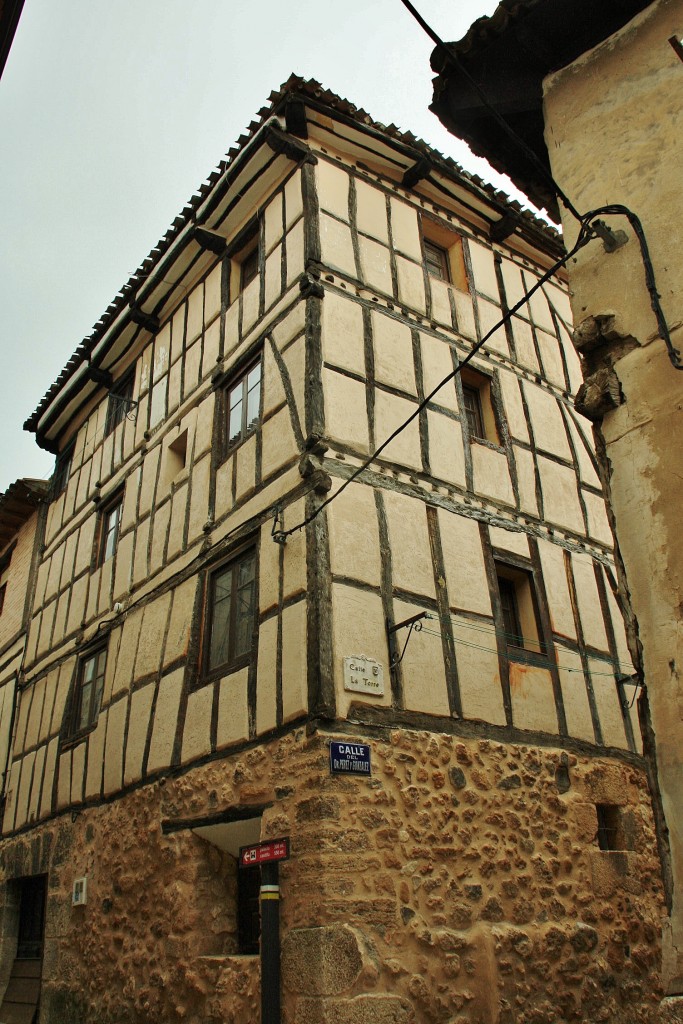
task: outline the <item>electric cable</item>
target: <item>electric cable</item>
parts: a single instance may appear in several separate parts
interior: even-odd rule
[[[405,419],[341,485],[336,491],[327,498],[308,516],[298,524],[286,530],[276,531],[273,535],[277,543],[284,543],[288,537],[309,525],[315,518],[353,482],[359,477],[400,433],[423,411],[441,389],[461,372],[490,338],[509,321],[512,317],[528,300],[542,286],[589,241],[595,237],[595,232],[588,224],[582,223],[577,240],[571,249],[536,281],[533,285],[472,348],[456,368],[450,373],[419,403],[411,414]]]

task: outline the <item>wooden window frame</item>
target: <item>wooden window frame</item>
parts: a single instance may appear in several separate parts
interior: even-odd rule
[[[76,667],[72,699],[65,738],[67,742],[79,739],[96,727],[104,693],[107,659],[107,641],[84,650],[79,656]],[[87,721],[81,725],[83,706],[83,694],[86,668],[94,661],[95,667],[93,678],[87,682],[91,686]]]
[[[51,500],[55,500],[67,489],[73,459],[74,449],[73,442],[57,455],[52,479],[51,496]]]
[[[496,557],[494,563],[502,621],[504,643],[509,657],[517,659],[531,657],[547,658],[548,652],[541,621],[538,596],[533,570],[514,563],[502,560]]]
[[[105,502],[103,502],[98,511],[98,522],[96,535],[95,568],[103,566],[109,559],[114,557],[117,551],[120,532],[123,506],[123,490],[119,490]],[[108,555],[109,539],[112,534],[111,550]],[[115,515],[115,522],[110,526],[110,519]]]
[[[500,437],[497,412],[493,392],[493,378],[467,365],[460,372],[463,395],[462,419],[467,425],[467,431],[470,442],[476,441],[494,445],[500,449]],[[468,409],[466,399],[467,394],[477,403],[474,410]]]
[[[133,404],[133,394],[135,382],[135,367],[132,367],[113,383],[112,388],[109,394],[104,437],[109,436],[126,417],[130,408]]]
[[[225,410],[224,409],[225,458],[249,437],[257,431],[262,419],[263,387],[263,355],[260,351],[257,357],[252,359],[241,369],[228,380],[223,389]],[[250,374],[259,366],[258,389],[258,413],[250,422],[248,418],[249,407],[248,398],[250,393],[256,385],[249,389],[248,384]],[[231,436],[230,430],[231,410],[231,395],[241,388],[241,396],[239,400],[242,406],[241,422],[239,432]]]
[[[256,544],[252,542],[245,545],[210,570],[206,575],[201,647],[201,675],[197,685],[231,673],[250,665],[256,647],[254,641],[257,629],[258,597],[258,565]],[[217,580],[229,572],[233,573],[230,585],[230,606],[228,616],[228,630],[227,657],[223,661],[212,663],[212,643],[216,605],[215,588]],[[238,573],[239,569],[248,560],[252,560],[251,605],[249,612],[251,623],[249,629],[249,648],[236,654],[238,593],[240,589]]]
[[[447,283],[451,283],[451,274],[449,256],[448,250],[427,237],[423,238],[424,256],[424,265],[427,272],[430,276]]]

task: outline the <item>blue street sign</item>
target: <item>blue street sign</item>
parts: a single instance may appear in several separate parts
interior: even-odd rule
[[[371,776],[371,749],[369,744],[330,741],[330,770],[332,774],[350,774]]]

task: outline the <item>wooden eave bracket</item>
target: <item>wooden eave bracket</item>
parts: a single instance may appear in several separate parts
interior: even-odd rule
[[[434,169],[432,162],[427,157],[421,157],[414,165],[406,170],[401,181],[402,187],[413,189],[418,182],[428,177]]]
[[[511,214],[506,214],[499,220],[491,223],[489,231],[490,242],[501,243],[514,233],[520,222],[518,218]]]
[[[308,146],[274,126],[270,125],[266,128],[265,137],[266,143],[273,152],[280,154],[297,163],[302,162],[317,163],[317,159]]]
[[[226,239],[222,236],[201,226],[195,226],[192,232],[192,238],[202,249],[210,252],[218,256],[222,256],[225,252],[227,245]]]
[[[139,306],[131,305],[130,314],[130,318],[132,322],[154,334],[158,332],[160,325],[159,319],[156,317],[143,311]]]

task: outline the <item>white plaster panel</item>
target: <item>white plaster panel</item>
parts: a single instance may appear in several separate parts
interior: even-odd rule
[[[208,516],[209,479],[210,469],[210,459],[207,454],[199,463],[195,463],[193,470],[193,476],[188,534],[188,546],[201,535]],[[216,514],[220,515],[225,509],[225,505],[219,505],[217,499],[216,508]]]
[[[397,198],[392,197],[390,201],[393,245],[396,251],[407,255],[420,262],[422,257],[419,228],[416,209]]]
[[[328,291],[322,304],[322,336],[323,358],[327,363],[344,368],[363,376],[365,375],[365,358],[362,307],[357,303],[332,291]]]
[[[116,660],[116,669],[113,687],[114,694],[129,688],[133,678],[133,669],[135,662],[143,617],[143,610],[139,609],[128,613],[124,622],[121,642]]]
[[[205,280],[204,315],[204,322],[205,326],[211,323],[217,317],[221,310],[221,297],[222,265],[220,260],[207,276]]]
[[[204,320],[204,286],[202,281],[190,292],[188,303],[188,311],[186,327],[186,346],[188,346],[201,334]],[[155,363],[156,361],[156,348],[155,350]]]
[[[135,535],[135,546],[133,568],[133,579],[136,584],[144,580],[148,574],[148,545],[150,522],[149,517],[139,523]]]
[[[529,305],[531,312],[531,318],[536,325],[550,332],[554,332],[554,325],[546,296],[544,291],[544,287],[540,287],[529,299]],[[527,290],[534,286],[539,279],[528,271],[525,271],[524,276]]]
[[[514,553],[529,559],[529,549],[528,538],[526,534],[522,532],[504,529],[499,527],[489,526],[489,533],[491,545],[496,548]]]
[[[253,434],[237,449],[234,455],[236,467],[235,500],[238,501],[247,494],[254,489],[256,481],[256,438]],[[287,440],[286,435],[283,439],[274,425],[272,435],[264,429],[264,439],[268,436],[276,436],[278,440],[283,442]],[[275,452],[269,452],[270,457],[269,464],[273,465],[275,458]],[[264,476],[268,475],[264,467]]]
[[[52,797],[54,777],[59,741],[57,736],[48,745],[45,764],[40,809],[40,816],[43,817],[50,813],[52,806]]]
[[[482,632],[479,623],[469,625],[461,619],[454,630],[456,660],[461,698],[463,718],[471,720],[479,720],[498,725],[504,725],[506,721],[500,678],[499,666],[493,633]]]
[[[511,660],[509,664],[509,673],[513,720],[513,725],[518,728],[557,734],[559,730],[550,673],[546,668],[524,664]]]
[[[174,314],[171,321],[161,330],[167,330],[170,326],[171,346],[171,362],[173,363],[181,357],[184,348],[185,338],[185,329],[186,303],[183,302],[178,308]],[[151,351],[150,353],[150,375],[151,373]],[[147,349],[144,354],[146,355]]]
[[[304,270],[304,222],[302,218],[287,234],[285,243],[286,247],[286,257],[287,271],[286,282],[288,288],[294,281]]]
[[[205,330],[201,372],[200,376],[202,380],[208,377],[216,370],[216,366],[219,355],[220,341],[220,318],[216,318]],[[171,397],[176,395],[175,405],[178,404],[180,391],[179,380],[174,381],[174,375],[175,367],[172,367],[170,376],[169,391],[169,414],[171,410]]]
[[[572,553],[572,560],[577,599],[585,643],[600,650],[608,651],[608,643],[593,563],[589,556]]]
[[[594,659],[589,659],[589,667],[604,744],[624,749],[628,747],[616,681],[612,674],[608,663]]]
[[[125,757],[125,764],[124,783],[128,785],[139,780],[142,776],[142,765],[149,725],[151,709],[155,690],[155,684],[151,683],[132,693],[129,727]]]
[[[434,715],[450,716],[442,643],[439,633],[439,623],[429,620],[420,632],[414,631],[405,652],[401,666],[403,685],[404,704],[406,709]],[[426,610],[417,605],[394,601],[394,620],[400,621]],[[396,637],[400,643],[401,633]]]
[[[535,373],[539,373],[540,369],[532,332],[532,328],[528,322],[514,315],[511,321],[516,354],[516,359],[519,364]]]
[[[408,325],[398,320],[383,314],[377,310],[372,310],[372,329],[375,360],[375,380],[415,395],[417,394],[411,332]]]
[[[475,442],[471,444],[474,481],[474,489],[476,493],[493,498],[502,503],[514,506],[515,502],[506,455]]]
[[[278,620],[277,615],[260,624],[258,644],[256,729],[259,734],[274,728],[277,723],[277,680],[276,675],[277,653],[277,632]]]
[[[452,292],[454,299],[456,310],[457,329],[459,334],[468,339],[472,340],[476,340],[476,331],[473,302],[469,293],[462,292],[454,288]]]
[[[569,417],[569,427],[576,452],[576,458],[578,463],[581,481],[601,489],[601,481],[588,452],[588,447],[592,451],[593,447],[587,436],[579,427],[576,421],[577,415],[573,409],[568,409]]]
[[[537,340],[540,353],[543,364],[545,377],[552,383],[564,390],[567,385],[559,344],[556,335],[537,330]]]
[[[320,223],[322,262],[327,266],[355,279],[356,275],[356,268],[350,229],[347,225],[321,213]]]
[[[153,572],[163,564],[167,533],[170,518],[171,504],[169,499],[162,505],[157,507],[153,517],[152,526],[152,540],[150,556],[150,572]]]
[[[247,690],[248,678],[248,669],[245,668],[220,680],[217,732],[217,745],[219,749],[232,743],[247,739],[249,734]]]
[[[359,247],[362,275],[362,279],[368,287],[384,295],[393,295],[393,287],[390,260],[390,252],[387,246],[371,239],[359,236]]]
[[[559,672],[568,732],[572,737],[594,743],[595,738],[587,689],[580,657],[576,652],[558,646],[557,655]]]
[[[337,440],[365,454],[368,450],[368,437],[365,384],[325,369],[323,369],[323,382],[325,401],[326,434],[332,441]]]
[[[477,291],[499,302],[499,292],[496,275],[493,253],[490,249],[471,239],[467,239],[474,277],[475,287]]]
[[[617,655],[621,671],[626,675],[632,674],[633,670],[633,665],[627,642],[624,620],[615,597],[607,580],[605,580],[606,591],[617,651]]]
[[[537,460],[542,489],[545,519],[580,534],[585,534],[585,529],[582,512],[578,497],[576,476],[573,469],[559,465],[539,455]]]
[[[423,380],[425,395],[430,394],[438,384],[454,371],[451,347],[447,343],[427,334],[422,333],[420,337],[422,354],[422,364]],[[458,405],[454,379],[452,379],[439,390],[431,401],[457,413]]]
[[[288,408],[284,408],[264,424],[262,430],[262,472],[264,479],[298,454],[298,448],[292,427],[291,418]]]
[[[302,530],[289,537],[286,546],[284,568],[284,598],[306,590],[307,584],[306,571],[306,532]],[[305,516],[305,503],[303,499],[288,506],[286,513],[286,526],[301,522]]]
[[[606,506],[602,497],[584,490],[583,497],[588,517],[589,536],[610,547],[614,545],[614,540],[607,516]]]
[[[540,539],[538,543],[544,581],[548,600],[551,625],[554,632],[575,640],[577,639],[574,617],[568,583],[563,549],[550,542]]]
[[[108,708],[104,766],[104,794],[108,795],[120,789],[122,782],[125,726],[128,707],[127,698],[123,698]]]
[[[337,713],[341,717],[346,716],[351,702],[355,701],[388,707],[391,703],[391,690],[384,614],[381,598],[376,594],[339,584],[332,585],[333,641],[333,658]],[[364,656],[378,661],[382,665],[385,684],[383,697],[372,694],[351,693],[344,690],[343,675],[343,658]]]
[[[356,180],[356,208],[357,226],[359,230],[387,244],[389,239],[387,217],[387,207],[385,194],[371,185],[361,180]]]
[[[452,484],[465,486],[466,480],[462,431],[460,423],[429,409],[427,413],[430,469],[433,476]]]
[[[491,603],[478,523],[471,519],[439,509],[438,516],[450,607],[491,615]]]
[[[510,308],[520,301],[525,293],[521,272],[520,268],[512,261],[503,256],[501,263],[502,274],[508,308]]]
[[[301,173],[298,169],[287,181],[284,189],[285,201],[285,205],[286,227],[289,229],[293,223],[303,213],[303,207],[301,185]]]
[[[242,304],[242,317],[241,328],[243,337],[257,320],[259,313],[260,287],[260,274],[257,275],[244,289],[241,294]]]
[[[270,253],[273,248],[282,236],[283,228],[283,196],[282,192],[278,192],[265,207],[264,218],[265,248],[266,253]]]
[[[16,801],[16,816],[15,827],[20,828],[26,823],[28,812],[28,805],[32,775],[35,759],[35,751],[26,754],[21,763],[21,774],[19,784],[19,788]]]
[[[383,495],[389,534],[392,563],[393,586],[418,594],[435,597],[435,589],[431,550],[429,538],[425,504],[419,500],[402,494],[384,490]]]
[[[307,680],[307,636],[306,601],[303,600],[283,610],[282,621],[283,650],[282,661],[282,689],[283,721],[287,722],[305,713],[308,701]]]
[[[438,323],[452,328],[452,313],[449,295],[451,290],[446,283],[430,276],[429,281],[431,297],[431,319]]]
[[[85,788],[85,796],[87,800],[101,795],[103,780],[104,752],[107,727],[107,718],[106,714],[100,714],[96,728],[90,735],[88,739],[88,755]]]
[[[502,315],[501,309],[485,299],[478,298],[477,303],[479,315],[481,336],[484,337],[500,323]],[[488,339],[486,343],[486,348],[501,353],[507,357],[511,356],[504,326],[499,326]]]
[[[36,752],[34,765],[33,780],[28,808],[28,819],[29,823],[35,822],[39,815],[39,802],[41,791],[41,785],[43,778],[45,761],[47,752],[47,746],[41,746]]]
[[[209,684],[189,694],[183,731],[181,759],[184,764],[211,751],[210,730],[214,687]]]
[[[187,347],[184,362],[183,393],[183,401],[196,389],[199,379],[202,355],[202,343],[200,337]]]
[[[321,210],[327,211],[344,220],[349,221],[349,174],[341,167],[335,165],[322,158],[315,167],[319,203]]]
[[[135,661],[134,679],[140,679],[147,675],[158,671],[161,663],[163,645],[169,614],[172,594],[168,592],[160,596],[145,606]]]
[[[528,443],[530,438],[517,376],[511,372],[501,371],[499,376],[505,413],[511,436]]]
[[[423,266],[397,255],[396,259],[398,278],[398,293],[399,301],[410,309],[416,310],[422,313],[426,311]]]
[[[282,249],[280,245],[267,257],[265,268],[265,309],[268,310],[277,300],[281,292],[282,264]]]
[[[338,575],[349,577],[377,586],[381,583],[381,568],[377,514],[373,488],[360,484],[351,484],[333,501],[328,510],[330,537],[330,555],[332,572]]]
[[[375,391],[375,440],[377,446],[382,443],[400,426],[405,423],[407,419],[415,410],[417,404],[379,390]],[[419,431],[419,418],[415,417],[384,450],[381,457],[400,465],[420,470],[422,466]]]
[[[160,682],[155,712],[153,730],[147,768],[149,774],[170,765],[175,736],[180,698],[184,673],[182,667],[162,678]]]
[[[534,516],[538,515],[538,505],[536,495],[536,480],[533,454],[525,449],[515,447],[514,452],[517,474],[518,487],[520,498],[520,506],[521,510]]]
[[[524,380],[522,385],[528,406],[536,447],[568,460],[572,460],[572,455],[568,440],[562,415],[556,398],[549,392]]]
[[[197,577],[193,577],[180,584],[173,592],[173,601],[164,650],[163,664],[168,665],[187,654],[197,583]]]

